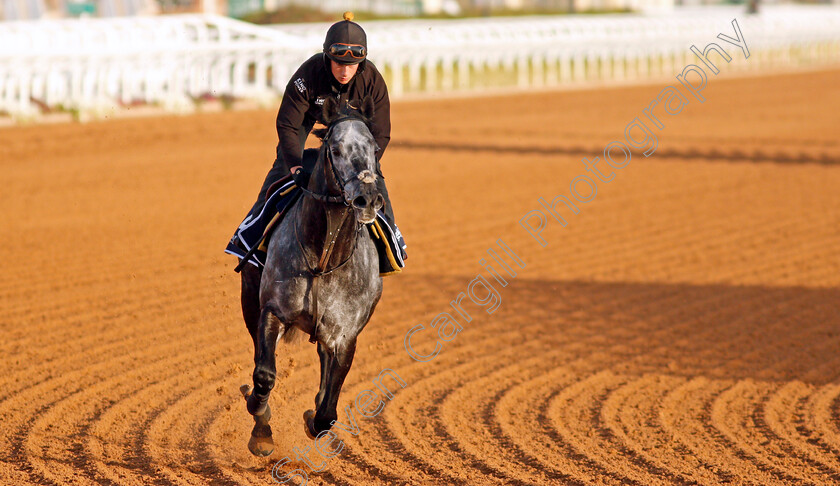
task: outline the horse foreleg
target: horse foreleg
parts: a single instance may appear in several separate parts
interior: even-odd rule
[[[320,384],[319,391],[315,398],[315,408],[319,407],[323,399],[326,389],[327,371],[329,366],[330,354],[326,350],[324,346],[321,342],[318,342],[317,347],[320,363]]]
[[[267,404],[264,413],[260,415],[254,415],[255,424],[252,430],[250,439],[248,445],[249,451],[256,456],[264,457],[269,455],[273,452],[274,448],[271,429],[269,423],[271,416],[271,409]],[[243,395],[247,402],[252,395],[253,386],[245,384],[240,387],[240,391]]]
[[[253,376],[254,390],[248,401],[248,411],[253,415],[262,415],[268,402],[269,395],[275,384],[276,372],[275,352],[278,336],[280,332],[280,322],[267,307],[261,311],[257,333],[258,342],[254,359],[255,365]]]
[[[331,429],[333,421],[337,419],[337,406],[339,395],[345,379],[351,367],[355,351],[355,339],[353,340],[339,343],[334,349],[326,349],[329,360],[326,373],[326,379],[319,394],[321,399],[314,413],[310,410],[304,414],[305,423],[307,435],[313,438],[319,433]]]
[[[257,342],[255,356],[255,368],[253,374],[254,387],[249,390],[246,384],[241,390],[246,399],[248,412],[254,416],[255,423],[249,443],[249,449],[254,455],[261,456],[271,455],[274,449],[271,429],[269,423],[271,411],[268,402],[270,393],[274,386],[276,377],[275,349],[281,326],[279,320],[272,314],[268,308],[264,308],[260,314],[257,332]]]

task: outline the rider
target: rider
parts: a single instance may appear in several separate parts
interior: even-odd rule
[[[276,127],[279,139],[274,163],[267,175],[256,201],[245,220],[244,224],[261,213],[265,203],[267,190],[283,176],[290,173],[299,181],[299,170],[310,174],[316,159],[312,151],[304,151],[305,141],[316,122],[323,123],[322,107],[325,99],[331,96],[337,100],[340,109],[349,106],[359,107],[362,99],[369,95],[374,103],[374,115],[369,127],[379,149],[375,154],[377,178],[376,184],[385,201],[383,211],[389,224],[394,226],[394,217],[380,165],[380,160],[390,140],[390,103],[387,88],[383,78],[374,65],[367,58],[367,44],[365,31],[353,19],[352,12],[346,12],[343,20],[334,24],[328,29],[321,53],[315,54],[303,63],[293,75],[286,87],[276,120]],[[238,246],[239,230],[230,242],[234,246]]]

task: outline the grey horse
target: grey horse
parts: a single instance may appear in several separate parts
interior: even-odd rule
[[[269,422],[271,414],[268,399],[276,378],[275,348],[279,338],[290,339],[295,328],[309,335],[311,342],[316,342],[320,363],[320,388],[315,398],[315,409],[304,413],[305,432],[312,438],[332,427],[341,388],[353,361],[357,337],[370,319],[382,293],[377,250],[365,225],[372,222],[385,202],[376,185],[375,152],[378,148],[366,124],[373,117],[373,102],[368,96],[356,110],[339,110],[335,101],[329,97],[324,104],[324,118],[328,128],[313,132],[323,140],[314,169],[301,198],[288,212],[268,244],[266,264],[262,274],[250,264],[243,268],[241,302],[245,321],[254,343],[253,387],[243,384],[241,391],[246,400],[248,412],[254,416],[255,423],[248,447],[255,456],[269,456],[274,448]]]

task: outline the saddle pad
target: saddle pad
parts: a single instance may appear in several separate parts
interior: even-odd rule
[[[249,214],[238,227],[226,248],[225,252],[236,256],[241,259],[245,257],[248,251],[261,240],[263,235],[275,228],[287,211],[299,197],[301,193],[291,176],[285,176],[269,188],[267,199],[260,213],[255,216]],[[249,260],[250,263],[261,269],[265,263],[265,250],[258,248]],[[262,241],[267,245],[268,237]]]
[[[262,211],[255,217],[248,216],[240,225],[224,251],[243,260],[251,248],[262,240],[248,262],[262,270],[265,264],[267,249],[270,235],[279,224],[287,212],[300,197],[302,193],[290,176],[286,182],[282,179],[273,185],[274,192],[270,194]],[[374,222],[367,225],[379,254],[379,268],[381,277],[401,272],[405,264],[402,255],[406,245],[398,228],[385,217],[380,209]],[[262,239],[264,234],[269,236]]]
[[[406,247],[398,228],[394,225],[392,226],[382,212],[378,211],[377,216],[373,223],[367,224],[373,237],[374,243],[379,253],[380,275],[385,276],[401,272],[405,264],[402,257],[402,252]]]

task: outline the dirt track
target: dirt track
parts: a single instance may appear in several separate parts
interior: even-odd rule
[[[382,302],[363,335],[340,404],[347,405],[384,368],[393,368],[408,383],[374,420],[359,419],[359,437],[339,432],[347,447],[320,473],[310,473],[310,484],[840,484],[840,121],[840,72],[735,80],[710,80],[704,104],[691,103],[659,133],[659,150],[647,159],[637,156],[562,228],[550,220],[543,234],[549,245],[542,249],[517,222],[543,198],[568,193],[568,183],[584,169],[579,158],[597,156],[658,93],[660,86],[520,97],[395,104],[394,135],[382,164],[411,257],[405,274],[387,278]],[[252,458],[245,447],[252,422],[236,389],[251,378],[252,346],[239,313],[234,258],[221,253],[224,243],[250,204],[273,156],[273,110],[0,130],[2,261],[0,288],[0,484],[270,484],[273,463],[307,444],[301,418],[317,391],[317,354],[306,341],[279,350],[280,375],[272,399],[277,450],[268,460]],[[481,269],[478,262],[500,237],[528,264],[501,294],[502,304],[492,316],[473,305],[474,320],[428,364],[411,360],[402,346],[406,330],[450,309],[449,303]],[[414,346],[428,352],[435,343],[419,333]]]

